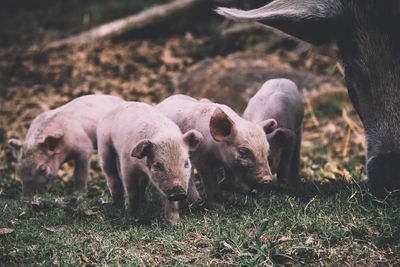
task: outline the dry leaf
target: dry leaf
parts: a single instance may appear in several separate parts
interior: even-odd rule
[[[17,218],[14,218],[9,221],[12,225],[14,225],[21,223],[19,222],[21,221]]]
[[[233,250],[232,246],[227,243],[226,241],[223,241],[223,245],[230,250]]]
[[[97,213],[99,212],[95,212],[89,209],[90,210],[84,210],[85,215],[90,216],[99,214]]]
[[[14,229],[8,228],[0,228],[0,235],[7,234],[14,232]]]
[[[39,245],[35,244],[28,247],[32,250],[35,250],[39,248]]]
[[[80,207],[80,211],[84,213],[83,214],[87,216],[91,216],[100,215],[100,211],[97,211],[95,212],[90,209],[81,209]]]
[[[306,245],[311,245],[313,242],[314,240],[311,236],[307,238],[305,242]]]
[[[66,226],[64,225],[56,225],[58,226],[48,227],[43,227],[44,229],[50,232],[55,232],[61,230]]]
[[[280,238],[279,237],[278,241],[281,242],[293,240],[291,237],[287,236],[284,236]]]
[[[44,227],[44,229],[46,229],[48,231],[52,232],[56,232],[58,229],[54,227]]]

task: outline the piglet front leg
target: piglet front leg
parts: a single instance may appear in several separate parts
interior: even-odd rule
[[[92,151],[88,152],[79,152],[76,157],[74,163],[75,161],[74,176],[75,179],[74,184],[74,191],[79,192],[83,192],[87,190],[87,181],[89,174],[90,164],[92,153]]]
[[[177,201],[169,201],[167,197],[163,196],[164,214],[164,215],[166,219],[171,225],[175,225],[178,222],[179,218],[179,202]]]
[[[127,213],[131,216],[135,215],[137,211],[144,201],[144,197],[148,179],[141,174],[139,175],[130,173],[129,176],[122,174],[123,176],[125,195],[125,206]]]

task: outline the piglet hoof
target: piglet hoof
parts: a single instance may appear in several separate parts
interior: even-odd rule
[[[85,184],[75,184],[74,187],[74,192],[77,193],[83,193],[87,191],[87,185]]]
[[[177,214],[166,214],[166,218],[167,222],[171,225],[176,225],[179,219],[179,213]]]
[[[86,191],[85,190],[75,189],[73,190],[73,194],[77,196],[82,197],[85,195],[86,195]]]

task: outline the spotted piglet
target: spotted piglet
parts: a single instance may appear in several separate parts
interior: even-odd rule
[[[99,123],[97,131],[98,141],[98,147],[101,166],[105,174],[110,192],[114,201],[119,202],[125,198],[125,207],[128,213],[134,215],[143,200],[148,179],[155,186],[162,195],[164,206],[165,217],[169,223],[175,224],[179,218],[178,201],[185,199],[188,193],[188,186],[191,173],[191,164],[189,158],[189,151],[194,151],[199,145],[203,137],[198,131],[189,130],[183,135],[180,130],[173,122],[153,107],[143,103],[133,102],[127,102],[120,105],[104,117]]]
[[[272,172],[277,174],[278,182],[282,187],[295,184],[298,180],[301,139],[304,110],[302,99],[297,87],[292,81],[285,79],[273,79],[264,83],[262,87],[250,100],[244,112],[243,117],[248,120],[256,123],[268,119],[274,119],[277,124],[277,128],[266,136],[270,146],[269,160]]]

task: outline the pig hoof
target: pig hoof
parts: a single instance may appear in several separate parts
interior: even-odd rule
[[[75,193],[79,193],[86,192],[87,190],[87,186],[83,185],[76,185],[78,186],[74,186],[74,191]]]
[[[172,226],[177,224],[178,220],[176,219],[177,220],[173,219],[167,219],[167,221],[171,226],[172,224]]]
[[[176,225],[179,219],[179,214],[175,214],[177,215],[170,215],[167,217],[166,218],[167,222],[171,225]]]

